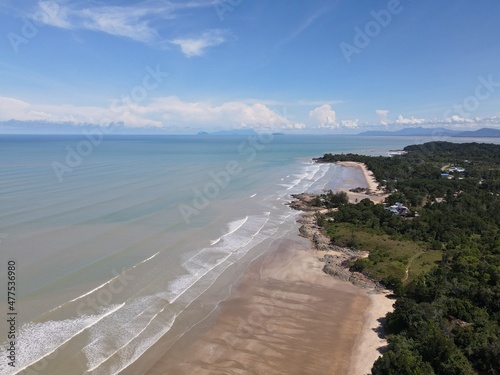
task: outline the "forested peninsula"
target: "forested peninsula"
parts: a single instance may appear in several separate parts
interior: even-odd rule
[[[392,289],[396,297],[394,311],[387,315],[384,325],[388,342],[383,354],[375,363],[372,371],[374,375],[407,374],[500,374],[500,144],[432,142],[424,144],[408,146],[392,157],[377,157],[352,154],[327,154],[315,160],[319,163],[350,161],[364,163],[373,173],[381,188],[389,194],[384,204],[376,204],[367,198],[353,204],[340,194],[329,192],[319,195],[312,204],[324,209],[316,213],[317,224],[334,245],[370,252],[367,258],[358,258],[348,265],[352,271],[360,272]]]

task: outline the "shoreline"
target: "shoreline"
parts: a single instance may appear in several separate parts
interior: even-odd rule
[[[367,294],[370,298],[370,304],[364,313],[362,330],[353,348],[348,374],[352,375],[369,374],[374,363],[381,354],[379,349],[387,345],[383,332],[382,325],[387,313],[393,311],[394,300],[387,297],[392,293],[377,282],[360,273],[349,271],[349,265],[357,259],[366,257],[370,254],[365,251],[357,251],[348,248],[332,245],[329,238],[322,233],[320,228],[316,224],[315,212],[325,213],[328,209],[313,206],[312,203],[316,195],[303,193],[291,196],[295,199],[290,204],[291,208],[302,211],[301,217],[298,221],[301,225],[299,232],[301,236],[308,239],[318,260],[324,263],[323,272],[367,290]],[[345,187],[338,190],[346,192],[350,203],[355,203],[367,198],[376,204],[383,202],[388,195],[384,190],[380,189],[378,183],[373,174],[364,163],[356,162],[338,162],[334,164],[354,168],[358,168],[362,171],[368,188],[364,193],[351,191]]]
[[[353,356],[359,337],[363,336],[367,327],[365,323],[365,313],[373,303],[366,291],[322,272],[321,264],[310,250],[309,242],[295,234],[279,239],[270,251],[252,262],[232,291],[231,296],[222,302],[213,323],[192,340],[176,343],[145,373],[149,375],[170,374],[176,375],[249,374],[301,375],[305,373],[318,375],[349,374]],[[367,368],[371,370],[371,362]]]
[[[332,245],[329,238],[322,233],[320,228],[316,224],[315,212],[325,210],[311,205],[316,195],[303,193],[293,196],[294,200],[290,203],[291,207],[303,212],[298,222],[302,225],[299,229],[300,235],[310,241],[311,251],[318,260],[323,263],[323,272],[345,282],[349,282],[364,292],[371,302],[364,311],[359,312],[363,317],[362,327],[351,352],[350,365],[347,374],[352,375],[360,375],[369,374],[374,363],[381,354],[378,350],[388,344],[382,335],[382,323],[387,313],[393,310],[394,300],[387,298],[392,293],[375,281],[358,272],[350,272],[349,265],[357,259],[368,256],[368,252],[354,250],[349,248]]]
[[[364,320],[363,327],[351,354],[350,368],[348,374],[351,375],[361,375],[370,374],[374,363],[381,355],[380,349],[386,346],[387,342],[383,333],[382,326],[387,313],[393,311],[393,306],[394,300],[388,298],[389,291],[381,294],[370,294],[370,304],[365,313],[363,318]]]
[[[350,272],[348,268],[349,261],[369,253],[333,246],[316,225],[314,215],[320,209],[309,204],[315,196],[310,194],[299,194],[287,205],[302,212],[297,222],[299,226],[284,238],[278,239],[270,250],[252,262],[235,285],[228,298],[222,302],[210,319],[210,325],[190,333],[191,338],[177,342],[161,356],[145,373],[149,375],[166,374],[182,375],[192,374],[209,375],[218,373],[231,374],[304,374],[329,375],[333,374],[362,375],[369,374],[376,359],[381,355],[379,349],[387,344],[381,335],[381,321],[392,308],[393,300],[387,298],[388,292],[380,285],[362,274]],[[372,190],[376,182],[364,165],[355,163],[344,166],[361,168],[370,189],[362,198],[380,199],[383,193],[379,190]]]
[[[367,191],[364,193],[359,192],[355,192],[345,188],[340,188],[339,190],[347,193],[350,203],[355,203],[363,199],[367,198],[371,200],[375,203],[382,203],[388,195],[385,190],[379,188],[379,184],[376,180],[373,174],[367,167],[364,163],[358,162],[344,161],[346,162],[336,162],[335,164],[348,167],[357,168],[361,169],[367,185]]]

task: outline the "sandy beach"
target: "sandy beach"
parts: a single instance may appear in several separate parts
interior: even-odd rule
[[[358,193],[350,191],[344,188],[339,190],[346,192],[348,195],[350,203],[355,203],[363,199],[368,198],[375,203],[382,203],[388,195],[384,190],[378,188],[378,184],[372,172],[368,169],[364,163],[354,162],[337,162],[336,164],[344,166],[357,168],[361,169],[367,184],[369,190],[365,193]]]
[[[383,336],[381,328],[386,314],[393,310],[393,304],[396,300],[386,297],[390,294],[388,292],[371,294],[368,291],[370,300],[370,305],[365,311],[363,327],[354,347],[350,364],[349,375],[363,375],[370,374],[373,364],[381,354],[380,349],[384,347],[387,343]]]
[[[381,294],[371,294],[370,290],[357,287],[348,282],[339,280],[322,272],[323,265],[311,250],[308,241],[298,238],[280,240],[277,248],[255,261],[242,277],[229,298],[221,304],[220,310],[212,326],[193,341],[189,340],[180,340],[146,373],[150,375],[165,374],[179,375],[252,374],[368,374],[379,353],[377,349],[384,345],[377,332],[381,329],[379,319],[386,314],[393,302]]]
[[[170,374],[174,375],[259,374],[329,374],[364,375],[370,373],[373,363],[380,355],[380,350],[386,343],[382,335],[382,322],[387,312],[392,310],[393,300],[386,297],[388,293],[362,275],[351,275],[348,270],[342,269],[341,262],[349,257],[366,255],[347,249],[336,251],[327,245],[321,248],[310,241],[312,237],[317,238],[321,235],[314,223],[314,212],[307,202],[312,196],[305,194],[297,209],[307,211],[299,221],[302,225],[300,237],[295,233],[276,241],[268,252],[252,263],[234,287],[229,298],[222,302],[212,316],[209,323],[199,327],[195,327],[166,351],[163,356],[145,373],[149,375]],[[377,189],[377,182],[362,163],[342,163],[343,165],[362,169],[370,190],[363,198],[383,199],[383,192]],[[331,269],[340,270],[342,274],[326,271],[325,264]],[[332,263],[324,260],[336,258]],[[325,272],[338,276],[333,277]]]

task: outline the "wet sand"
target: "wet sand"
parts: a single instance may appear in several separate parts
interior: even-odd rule
[[[382,203],[388,195],[384,190],[378,188],[378,183],[375,178],[372,172],[368,169],[364,163],[354,162],[337,162],[336,164],[344,166],[357,168],[361,169],[367,184],[369,192],[365,193],[357,193],[349,191],[349,189],[344,188],[338,189],[347,193],[350,203],[355,203],[360,201],[363,199],[368,198],[375,203]]]
[[[377,319],[386,314],[387,310],[381,311],[375,302],[384,296],[378,295],[370,296],[367,290],[336,279],[322,272],[322,264],[311,250],[308,240],[297,238],[280,240],[275,249],[252,263],[233,290],[230,297],[222,303],[211,327],[202,331],[194,340],[181,340],[170,348],[148,371],[148,375],[167,374],[175,375],[258,374],[367,374],[378,354],[379,338],[373,328],[379,325]]]
[[[370,170],[369,171],[364,163],[347,161],[349,162],[337,162],[336,164],[344,166],[360,168],[362,171],[369,189],[374,192],[378,192],[378,183],[375,178],[373,174]]]

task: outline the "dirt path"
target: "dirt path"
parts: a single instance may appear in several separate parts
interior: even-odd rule
[[[403,280],[402,281],[403,283],[406,282],[409,276],[409,270],[413,261],[419,256],[424,253],[421,251],[411,257],[408,262],[405,272],[405,276]]]

